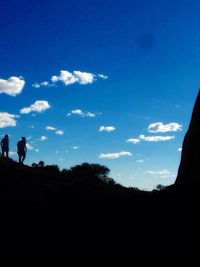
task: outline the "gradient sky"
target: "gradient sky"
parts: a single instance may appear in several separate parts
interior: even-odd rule
[[[98,163],[108,166],[114,179],[125,186],[134,186],[150,190],[158,184],[168,185],[174,182],[176,176],[181,154],[180,149],[190,118],[193,105],[199,88],[200,66],[200,2],[193,0],[157,0],[153,1],[141,0],[131,1],[123,0],[81,0],[73,1],[49,0],[31,1],[1,0],[0,15],[0,135],[10,134],[10,149],[13,158],[16,159],[16,141],[23,136],[27,136],[29,147],[26,164],[43,160],[48,164],[56,163],[63,169],[83,162]]]

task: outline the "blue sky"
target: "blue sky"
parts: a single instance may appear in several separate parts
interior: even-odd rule
[[[143,0],[133,1],[87,0],[69,1],[49,0],[31,1],[1,0],[0,19],[0,135],[9,134],[11,155],[16,159],[16,141],[24,135],[28,138],[29,148],[26,161],[28,165],[43,159],[46,164],[55,163],[63,169],[84,162],[99,163],[108,166],[114,179],[125,186],[135,186],[149,190],[160,184],[168,185],[174,182],[181,155],[180,149],[190,118],[192,109],[199,86],[200,60],[200,38],[199,19],[200,2],[187,0],[167,1],[163,0],[151,1]]]

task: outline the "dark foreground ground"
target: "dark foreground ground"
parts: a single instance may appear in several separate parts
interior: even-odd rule
[[[198,96],[189,129],[184,141],[182,156],[179,172],[175,185],[169,187],[164,190],[155,192],[143,192],[104,182],[96,179],[87,179],[87,175],[79,177],[71,178],[39,168],[33,168],[19,165],[13,161],[0,160],[1,231],[1,236],[0,240],[2,245],[0,261],[1,266],[145,266],[180,266],[184,263],[188,266],[199,266],[200,207],[199,202],[200,195],[199,168],[200,164],[199,155],[200,147],[199,143],[200,129],[199,123],[200,113],[200,96]]]

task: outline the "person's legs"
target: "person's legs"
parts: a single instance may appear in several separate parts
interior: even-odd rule
[[[26,153],[23,153],[22,158],[22,162],[23,164],[26,157]]]
[[[7,159],[9,156],[9,151],[7,150],[5,151],[6,157]]]
[[[22,158],[21,154],[18,154],[19,160],[18,159],[19,163],[21,163],[21,156]]]
[[[2,157],[5,157],[6,150],[4,149],[2,149]]]

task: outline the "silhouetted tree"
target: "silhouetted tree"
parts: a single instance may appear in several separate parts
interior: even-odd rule
[[[110,172],[109,168],[105,166],[99,164],[95,164],[83,163],[84,164],[73,166],[75,167],[71,167],[69,171],[68,170],[70,176],[77,178],[91,179],[95,180],[96,179],[102,180],[104,182],[108,184],[115,184],[115,183],[114,179],[113,179],[108,176]]]
[[[39,161],[38,166],[42,168],[46,165],[45,164],[44,161]]]

